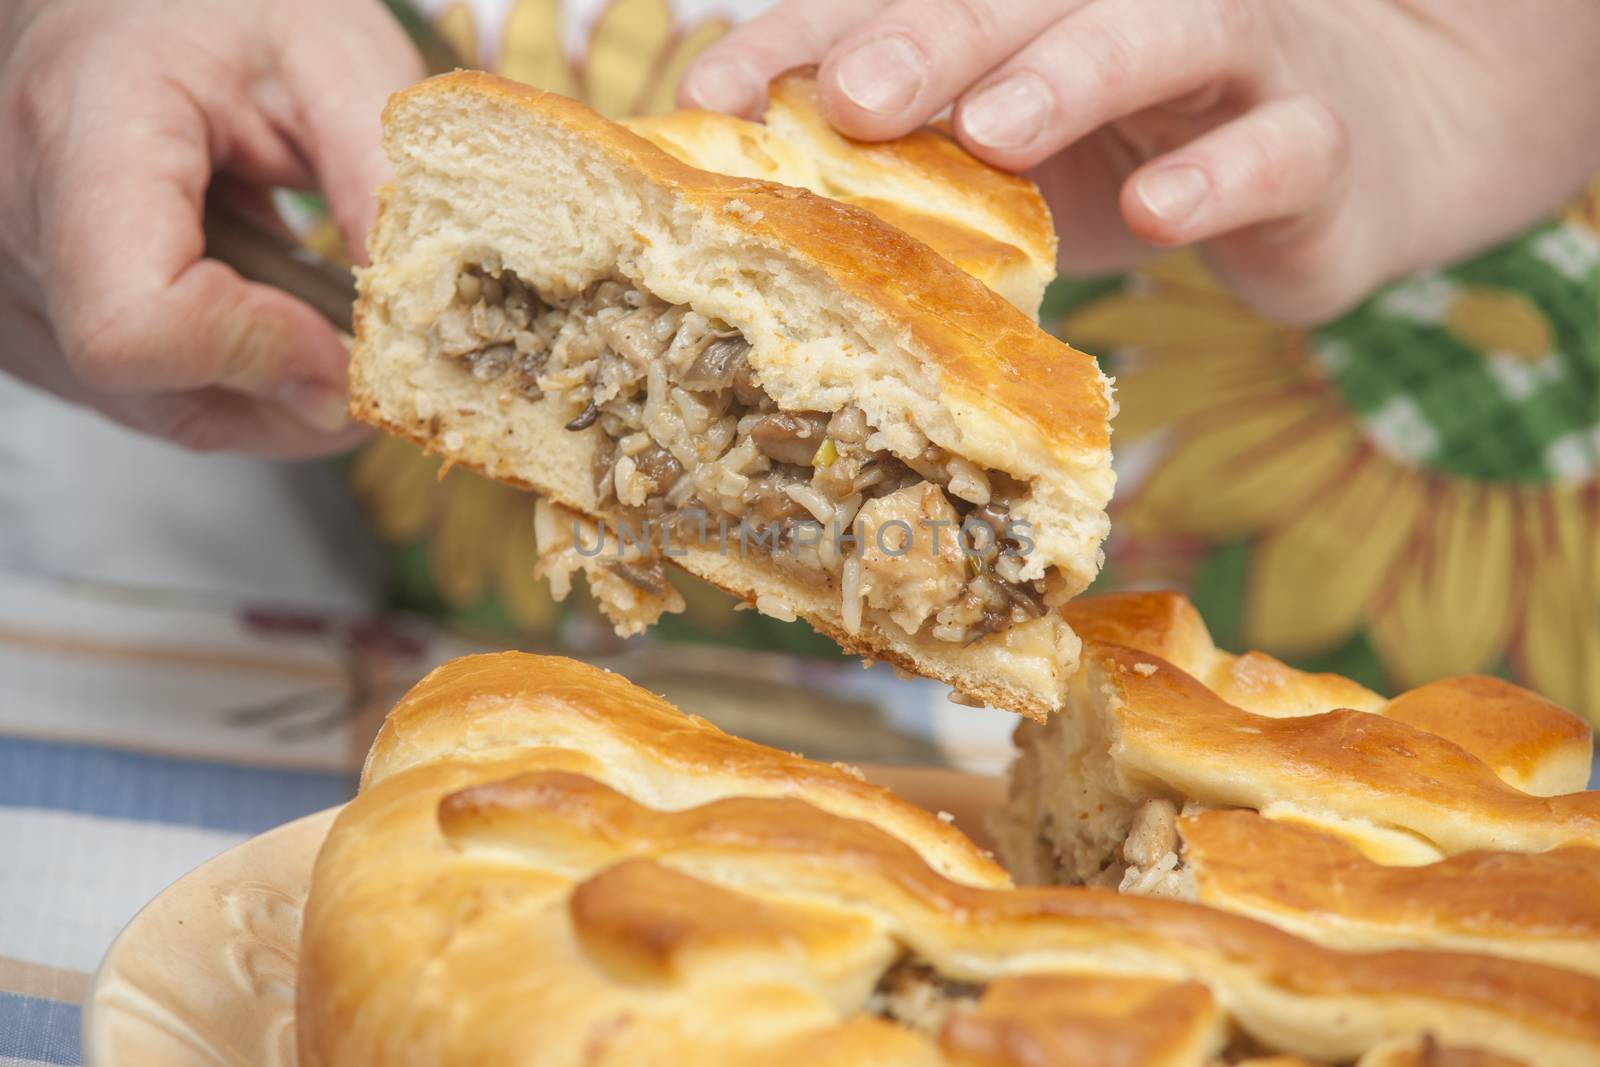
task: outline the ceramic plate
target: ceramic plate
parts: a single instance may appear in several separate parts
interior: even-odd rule
[[[83,1023],[86,1067],[294,1067],[296,1060],[293,1027],[293,991],[300,920],[315,856],[338,810],[334,808],[284,825],[243,843],[180,879],[140,911],[114,942],[95,977]],[[987,848],[981,814],[1001,800],[1001,783],[944,769],[866,766],[867,777],[932,810],[949,812],[960,826]]]

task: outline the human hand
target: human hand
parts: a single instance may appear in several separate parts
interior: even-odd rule
[[[346,447],[361,436],[343,417],[347,353],[335,330],[308,307],[279,290],[245,281],[222,264],[203,258],[202,215],[207,192],[261,207],[269,187],[322,188],[348,247],[359,254],[374,209],[373,192],[387,174],[379,143],[381,109],[389,93],[423,76],[421,63],[403,31],[376,0],[0,0],[0,217],[0,368],[129,425],[190,447],[306,457]]]
[[[1032,171],[1055,212],[1066,273],[1127,270],[1158,246],[1196,245],[1238,295],[1271,315],[1302,322],[1330,318],[1388,279],[1462,257],[1519,231],[1600,170],[1600,67],[1600,5],[1584,0],[1508,4],[1501,0],[813,0],[787,0],[709,47],[684,76],[683,103],[750,115],[760,111],[766,81],[791,66],[818,62],[822,101],[831,121],[846,135],[871,141],[901,136],[952,106],[952,133],[973,154],[1001,168]]]

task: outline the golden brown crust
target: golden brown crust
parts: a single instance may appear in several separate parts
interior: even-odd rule
[[[1545,795],[1576,790],[1588,778],[1593,732],[1584,720],[1534,693],[1497,678],[1474,676],[1441,680],[1401,694],[1380,710],[1385,717],[1452,740],[1485,761],[1501,778],[1525,791]]]
[[[568,819],[575,807],[568,791],[576,787],[591,820],[582,837],[604,841],[607,854],[668,857],[683,853],[712,855],[731,867],[743,861],[770,869],[745,872],[751,881],[828,886],[848,899],[871,899],[879,906],[913,915],[928,928],[928,943],[917,948],[954,956],[1001,957],[1026,946],[1041,952],[1082,947],[1086,940],[1115,932],[1119,948],[1242,967],[1293,987],[1298,993],[1419,995],[1508,1007],[1523,1016],[1542,1016],[1564,1029],[1600,1038],[1600,981],[1548,968],[1462,954],[1407,952],[1352,954],[1319,949],[1263,924],[1182,902],[1073,889],[980,889],[951,882],[928,868],[911,848],[869,823],[841,818],[794,799],[732,798],[686,811],[660,811],[644,807],[604,786],[568,775],[539,775],[541,789],[521,791],[501,816],[525,819],[523,844],[547,836],[551,821]],[[604,804],[590,807],[597,791],[610,794]],[[494,834],[502,849],[516,844]]]
[[[1074,602],[1063,611],[1086,644],[1069,714],[1017,730],[1023,752],[1010,775],[1008,808],[995,827],[1002,853],[1018,877],[1031,881],[1103,879],[1129,892],[1175,895],[1257,918],[1321,943],[1355,949],[1410,947],[1487,953],[1593,973],[1600,961],[1600,792],[1581,792],[1592,740],[1577,717],[1510,683],[1478,677],[1440,681],[1388,701],[1336,676],[1303,674],[1258,653],[1234,656],[1216,649],[1194,609],[1176,594],[1133,594]]]
[[[823,116],[812,67],[782,74],[770,87],[768,111],[761,124],[719,113],[685,111],[627,120],[624,124],[687,164],[709,171],[779,182],[860,207],[921,241],[1032,316],[1037,311],[1046,285],[1055,275],[1056,236],[1047,206],[1034,183],[983,164],[960,148],[946,132],[929,128],[896,140],[876,144],[852,141],[836,133]]]
[[[1600,847],[1600,793],[1577,793],[1553,797],[1532,796],[1505,784],[1485,763],[1451,740],[1374,714],[1344,710],[1287,718],[1257,716],[1226,702],[1197,680],[1157,657],[1115,645],[1087,645],[1084,656],[1094,683],[1109,687],[1118,724],[1118,760],[1127,768],[1150,774],[1207,803],[1263,808],[1277,800],[1301,800],[1308,806],[1380,825],[1399,825],[1423,836],[1447,855],[1484,847],[1534,851],[1573,845]]]
[[[1413,690],[1390,701],[1339,675],[1300,672],[1256,651],[1236,656],[1216,648],[1199,614],[1182,594],[1167,591],[1117,594],[1074,600],[1063,607],[1062,614],[1083,641],[1123,647],[1159,657],[1210,690],[1217,698],[1256,715],[1276,717],[1310,715],[1340,709],[1371,712],[1451,741],[1482,761],[1507,782],[1521,790],[1544,795],[1581,790],[1587,780],[1593,735],[1584,720],[1534,693],[1498,679],[1476,677],[1447,679]]]
[[[1533,1067],[1522,1060],[1481,1049],[1443,1046],[1429,1036],[1419,1040],[1402,1043],[1378,1050],[1362,1059],[1356,1067]]]
[[[976,1010],[954,1014],[941,1035],[941,1046],[954,1064],[970,1067],[1103,1067],[1108,1064],[1173,1065],[1197,1063],[1222,1046],[1222,1017],[1209,990],[1202,984],[1155,979],[1045,974],[1002,979],[989,986]]]
[[[1118,593],[1076,600],[1063,606],[1062,613],[1074,630],[1086,641],[1124,646],[1157,655],[1185,669],[1208,661],[1217,651],[1196,609],[1182,594],[1171,591]]]
[[[702,783],[736,785],[740,791],[795,795],[842,813],[864,812],[925,844],[940,868],[980,884],[1006,884],[1006,874],[955,828],[902,801],[885,789],[865,783],[854,769],[819,763],[776,751],[726,733],[616,675],[567,658],[507,653],[466,657],[433,672],[409,692],[390,713],[374,741],[363,770],[362,787],[447,751],[461,757],[486,757],[501,750],[520,751],[530,738],[559,729],[568,749],[584,753],[616,748],[656,774],[694,776]],[[452,807],[441,810],[441,827],[448,829]],[[504,782],[496,790],[515,790]]]
[[[906,952],[957,982],[996,982],[969,1047],[1012,1049],[1021,1034],[1046,1042],[1081,1032],[1046,973],[1112,976],[1100,992],[1074,1002],[1085,1016],[1131,1018],[1176,1003],[1165,1030],[1153,1028],[1134,1063],[1160,1064],[1172,1043],[1202,1035],[1202,1000],[1225,1006],[1230,1022],[1283,1050],[1322,1060],[1349,1061],[1375,1045],[1433,1031],[1450,1045],[1491,1048],[1554,1067],[1591,1062],[1600,1051],[1600,979],[1474,954],[1330,951],[1251,920],[1191,904],[1072,889],[1013,890],[994,880],[942,824],[834,769],[735,740],[608,673],[569,661],[512,654],[464,659],[434,671],[395,709],[373,749],[359,797],[341,814],[318,860],[306,915],[298,994],[300,1059],[306,1067],[351,1063],[522,1064],[738,1063],[875,1065],[950,1062],[933,1042],[867,1013],[875,981]]]
[[[1003,220],[1006,233],[1019,235],[1031,258],[1053,261],[1057,240],[1049,210],[1037,187],[1026,179],[979,162],[957,144],[946,129],[927,128],[890,141],[872,143],[851,140],[838,134],[825,119],[818,95],[814,67],[800,67],[777,78],[769,90],[769,107],[779,104],[806,127],[815,144],[830,146],[829,158],[882,160],[882,169],[889,174],[909,170],[955,188],[970,190],[986,209]]]
[[[1026,254],[1012,245],[934,214],[914,210],[901,204],[879,198],[860,196],[844,196],[837,199],[867,211],[891,225],[925,243],[964,272],[985,282],[991,288],[1001,292],[1000,280],[1027,263]]]
[[[1328,834],[1240,809],[1187,815],[1179,821],[1184,861],[1193,872],[1198,899],[1255,915],[1293,921],[1297,930],[1311,930],[1323,916],[1343,917],[1329,937],[1348,944],[1360,927],[1371,942],[1447,944],[1465,939],[1476,941],[1486,950],[1520,954],[1533,959],[1559,952],[1567,966],[1593,959],[1592,971],[1600,972],[1600,850],[1567,847],[1537,854],[1473,851],[1417,868],[1379,865],[1350,844]]]
[[[593,959],[623,982],[665,982],[687,978],[692,967],[706,965],[710,957],[795,950],[817,963],[848,951],[851,944],[870,938],[871,924],[867,919],[839,911],[827,912],[814,907],[756,900],[697,879],[646,859],[626,860],[579,884],[570,897],[569,910],[578,941]]]
[[[906,175],[921,176],[930,186],[958,189],[980,209],[987,226],[1022,249],[1027,258],[1053,272],[1058,241],[1050,211],[1033,182],[979,162],[955,142],[947,130],[929,127],[890,141],[874,143],[855,141],[839,135],[825,119],[818,97],[814,68],[801,68],[777,79],[769,90],[769,108],[780,107],[793,124],[791,129],[804,131],[818,157],[829,162],[874,169],[903,181]]]
[[[928,355],[941,388],[950,402],[973,405],[1030,434],[1045,452],[1073,457],[1109,447],[1109,403],[1096,362],[1038,329],[1029,318],[923,244],[860,209],[790,187],[709,173],[683,164],[641,136],[600,116],[577,101],[481,72],[462,71],[427,80],[394,96],[385,111],[385,122],[416,98],[486,98],[526,111],[571,133],[688,205],[712,211],[757,239],[795,249],[843,290],[904,326],[918,347]],[[930,169],[940,166],[946,151],[924,143],[906,150]],[[745,209],[728,211],[737,200]]]
[[[1172,591],[1113,594],[1071,601],[1061,609],[1063,616],[1083,640],[1133,649],[1161,657],[1206,684],[1219,696],[1256,714],[1278,716],[1304,714],[1341,707],[1373,711],[1382,704],[1382,697],[1339,675],[1299,672],[1262,653],[1252,652],[1237,656],[1217,649],[1197,610],[1182,594]]]

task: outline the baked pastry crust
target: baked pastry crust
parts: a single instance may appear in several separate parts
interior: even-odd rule
[[[1349,842],[1312,827],[1239,809],[1198,811],[1178,818],[1184,865],[1192,872],[1195,900],[1261,919],[1307,938],[1342,948],[1370,950],[1420,946],[1510,956],[1600,975],[1600,849],[1569,847],[1528,854],[1486,850],[1467,851],[1421,867],[1378,864]]]
[[[1124,1063],[1209,1065],[1239,1031],[1268,1051],[1339,1063],[1429,1034],[1442,1044],[1554,1067],[1592,1063],[1600,1051],[1600,979],[1519,961],[1447,952],[1338,953],[1241,917],[1194,904],[1081,889],[1012,889],[995,866],[952,827],[849,774],[730,737],[611,674],[569,661],[513,653],[456,660],[429,675],[392,712],[367,761],[360,795],[342,812],[318,858],[306,912],[297,995],[297,1038],[304,1067],[400,1064],[1017,1064],[1036,1048],[1081,1057],[1115,1051]],[[920,997],[885,980],[907,967],[926,971]]]
[[[1481,759],[1456,742],[1381,715],[1335,708],[1318,714],[1278,718],[1255,715],[1221,699],[1196,680],[1157,658],[1117,646],[1095,645],[1086,659],[1086,687],[1104,700],[1117,725],[1116,758],[1126,774],[1172,783],[1184,796],[1204,803],[1268,810],[1279,804],[1302,808],[1307,819],[1325,813],[1356,828],[1362,825],[1412,834],[1444,856],[1487,847],[1528,852],[1575,845],[1600,847],[1600,793],[1581,792],[1542,798],[1508,785]]]
[[[776,79],[769,88],[767,110],[759,123],[713,112],[689,111],[625,120],[623,124],[689,165],[720,174],[768,181],[805,189],[864,210],[926,244],[1032,317],[1037,314],[1046,286],[1055,277],[1057,238],[1047,206],[1034,183],[979,163],[940,129],[922,129],[889,142],[853,142],[837,133],[822,114],[813,68],[801,68]]]
[[[1341,677],[1300,673],[1256,652],[1237,657],[1216,649],[1194,609],[1178,594],[1154,593],[1085,599],[1065,609],[1087,646],[1070,711],[1042,726],[1023,724],[1016,733],[1021,753],[1010,775],[1008,806],[995,820],[997,841],[1008,868],[1024,882],[1091,881],[1137,892],[1170,894],[1250,915],[1325,944],[1374,949],[1405,946],[1472,950],[1595,972],[1600,962],[1600,793],[1585,792],[1593,736],[1582,720],[1526,690],[1493,678],[1448,678],[1387,701]],[[1167,845],[1150,845],[1150,828],[1165,809]]]
[[[1311,715],[1335,709],[1370,712],[1455,743],[1488,765],[1505,782],[1522,791],[1545,796],[1582,791],[1589,777],[1594,734],[1581,718],[1530,691],[1491,677],[1446,678],[1388,700],[1341,675],[1298,671],[1265,654],[1254,651],[1236,655],[1217,648],[1197,611],[1183,595],[1169,590],[1105,595],[1068,603],[1061,611],[1083,640],[1152,654],[1201,684],[1222,701],[1256,715],[1278,718]]]
[[[1098,569],[1109,495],[1109,386],[1093,360],[1042,332],[1030,318],[919,240],[863,209],[795,187],[698,170],[574,101],[483,74],[463,72],[431,80],[395,96],[385,114],[387,147],[399,177],[382,192],[370,267],[361,277],[351,384],[351,414],[502,481],[525,487],[591,521],[606,515],[592,472],[600,429],[565,430],[573,411],[489,389],[449,360],[430,358],[427,330],[449,304],[460,264],[491,260],[542,293],[575,293],[611,275],[737,329],[750,342],[749,365],[781,410],[836,412],[851,403],[862,407],[884,449],[901,457],[930,444],[1026,487],[1010,513],[1033,531],[1025,575],[1054,582],[1053,599],[1081,592]],[[767,558],[691,542],[669,561],[757,605],[786,605],[853,652],[886,659],[1001,707],[1041,717],[1059,705],[1079,648],[1053,612],[963,645],[907,633],[871,609],[854,629],[840,610],[838,586],[796,580]],[[948,231],[966,219],[1004,227],[1005,257],[973,253],[972,261],[1019,260],[1030,293],[1049,247],[1037,194],[968,160],[936,132],[870,150],[828,141],[805,119],[803,91],[780,84],[778,116],[806,135],[826,188],[859,189]],[[694,116],[646,129],[662,140],[684,142],[702,125],[727,134],[725,124]]]

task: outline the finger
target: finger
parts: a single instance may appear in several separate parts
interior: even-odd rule
[[[902,136],[917,128],[948,106],[962,90],[1032,39],[1052,21],[1087,4],[1090,0],[897,0],[882,13],[849,31],[833,47],[819,69],[820,96],[830,121],[846,135],[870,141]]]
[[[1121,211],[1132,233],[1152,243],[1173,246],[1194,243],[1266,223],[1293,223],[1331,204],[1348,174],[1349,156],[1345,127],[1337,115],[1321,102],[1307,96],[1268,102],[1187,145],[1142,167],[1123,185]]]
[[[232,176],[235,180],[265,188],[279,187],[308,190],[316,188],[315,176],[301,149],[282,132],[294,125],[292,116],[281,114],[288,106],[279,99],[258,100],[249,89],[271,78],[270,71],[250,71],[246,78],[233,81],[212,77],[189,89],[201,101],[210,121],[210,153],[215,172]]]
[[[685,73],[677,89],[681,105],[755,118],[764,107],[767,86],[775,76],[794,67],[818,63],[839,37],[878,10],[880,0],[788,0],[735,28],[703,51]]]
[[[98,96],[110,104],[76,106],[45,166],[40,227],[45,264],[45,303],[58,343],[74,373],[89,390],[102,393],[148,393],[222,386],[280,403],[307,430],[341,426],[346,352],[335,331],[304,305],[278,290],[246,283],[223,265],[204,259],[200,215],[208,167],[206,125],[182,91],[157,87],[136,96]]]
[[[164,438],[190,450],[205,452],[241,452],[287,459],[306,459],[345,452],[372,434],[369,428],[357,424],[329,433],[309,433],[283,408],[226,390],[208,389],[187,393],[129,397],[101,397],[87,401],[113,419],[140,431]]]
[[[357,1],[322,5],[302,19],[299,4],[278,5],[273,33],[281,76],[296,106],[297,127],[291,134],[311,163],[349,253],[359,263],[366,263],[366,237],[376,216],[376,192],[393,174],[381,146],[381,114],[389,96],[426,75],[422,60],[399,24],[374,0]]]
[[[0,363],[8,373],[70,401],[89,407],[124,425],[202,451],[228,450],[296,459],[335,454],[348,449],[371,433],[367,428],[355,423],[329,433],[310,429],[281,406],[219,389],[205,389],[183,394],[127,395],[96,392],[69,374],[60,359],[49,355],[56,347],[48,322],[26,305],[11,305],[0,308],[0,313],[14,328]]]
[[[1187,0],[1180,4],[1151,4],[1146,0],[1097,0],[1056,23],[959,99],[952,123],[959,141],[981,159],[1007,169],[1020,170],[1035,165],[1108,123],[1167,101],[1190,96],[1218,82],[1242,79],[1258,49],[1256,42],[1264,32],[1254,5],[1226,0]]]

